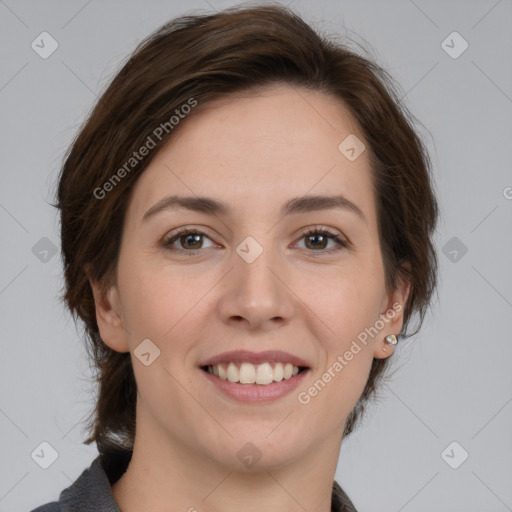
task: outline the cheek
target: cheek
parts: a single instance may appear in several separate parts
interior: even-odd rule
[[[205,313],[201,308],[201,298],[206,291],[200,284],[200,280],[188,282],[183,276],[170,275],[164,268],[150,267],[146,264],[138,266],[134,262],[130,267],[130,272],[124,274],[123,303],[124,318],[132,356],[132,360],[138,391],[144,398],[143,402],[153,410],[153,416],[163,415],[169,423],[174,418],[170,412],[161,410],[163,403],[171,410],[184,410],[191,397],[183,390],[192,388],[193,379],[183,364],[192,345],[192,340],[199,339],[200,319],[205,317]],[[136,349],[144,339],[150,339],[158,349],[158,353],[150,344],[148,350],[159,354],[150,365],[145,365],[139,361]]]
[[[333,430],[342,429],[349,414],[355,406],[363,391],[367,382],[373,358],[370,346],[355,347],[350,351],[351,343],[346,344],[339,342],[337,349],[333,349],[329,356],[329,361],[326,366],[317,372],[316,378],[309,381],[307,386],[303,387],[297,391],[298,413],[295,418],[304,423],[307,428],[319,432],[324,436],[329,435]]]
[[[375,324],[379,317],[379,310],[384,290],[383,276],[370,273],[368,267],[364,270],[353,267],[342,270],[335,276],[322,280],[319,286],[312,288],[307,278],[302,278],[303,287],[302,296],[307,298],[307,305],[325,325],[327,345],[330,351],[341,350],[367,328]]]
[[[324,339],[323,348],[325,352],[321,367],[315,370],[315,379],[308,382],[308,386],[298,390],[297,399],[304,415],[304,421],[308,422],[313,421],[317,429],[321,430],[333,425],[342,426],[361,395],[368,379],[373,359],[373,345],[370,338],[365,339],[360,336],[366,326],[370,325],[368,312],[361,303],[358,309],[356,303],[349,302],[350,306],[336,316],[336,311],[332,311],[331,324],[335,333]]]
[[[352,272],[331,280],[321,293],[308,295],[308,307],[317,314],[313,316],[322,322],[313,321],[321,327],[321,332],[316,333],[321,336],[324,355],[321,366],[317,371],[318,378],[309,389],[300,389],[305,393],[299,403],[312,403],[312,408],[319,407],[318,413],[325,417],[325,414],[342,419],[352,409],[363,390],[368,378],[373,358],[373,341],[377,338],[368,333],[379,318],[379,308],[382,295],[381,276]],[[326,403],[332,404],[325,411],[321,412]]]
[[[204,323],[208,317],[208,301],[205,295],[214,285],[218,277],[196,273],[192,275],[179,269],[172,269],[168,266],[152,266],[142,260],[138,265],[135,261],[130,265],[130,271],[123,274],[122,288],[124,321],[130,340],[132,352],[142,340],[149,338],[159,347],[161,360],[167,367],[172,366],[171,355],[174,360],[183,358],[185,352],[189,350],[190,340],[200,339]]]

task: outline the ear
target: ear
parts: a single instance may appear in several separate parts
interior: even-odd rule
[[[389,344],[385,341],[385,337],[390,334],[398,335],[402,328],[403,324],[405,306],[410,293],[411,288],[410,281],[400,274],[397,287],[390,292],[386,293],[381,304],[380,317],[384,323],[384,327],[379,332],[376,338],[374,348],[374,357],[378,359],[389,357],[394,351],[394,346]],[[409,272],[411,268],[409,262],[405,262],[401,266]]]
[[[95,303],[96,318],[101,338],[111,349],[120,352],[129,352],[130,350],[127,338],[127,332],[123,324],[122,310],[119,298],[119,292],[115,283],[107,288],[101,282],[88,278],[92,289]]]

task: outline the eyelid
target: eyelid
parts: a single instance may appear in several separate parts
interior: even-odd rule
[[[175,230],[169,234],[165,235],[162,241],[163,246],[169,250],[175,252],[185,252],[189,254],[194,254],[204,249],[197,250],[173,249],[168,249],[169,246],[179,240],[183,236],[190,234],[196,234],[210,239],[212,243],[216,244],[210,235],[206,232],[204,228],[197,228],[193,226],[189,226],[185,227],[182,227]]]
[[[329,249],[324,249],[319,251],[309,250],[308,253],[319,256],[336,253],[342,250],[351,248],[352,244],[341,232],[319,225],[314,225],[301,232],[300,236],[297,242],[310,235],[319,234],[328,238],[335,242],[337,247]]]
[[[298,235],[295,245],[306,237],[315,234],[325,236],[336,243],[337,247],[329,249],[322,249],[317,251],[310,249],[302,249],[310,254],[317,256],[327,255],[351,248],[352,244],[346,237],[337,230],[333,230],[333,228],[328,228],[321,225],[314,225],[302,230]],[[215,244],[216,243],[208,233],[204,231],[204,228],[197,228],[193,226],[187,226],[176,229],[171,235],[165,235],[162,243],[167,250],[177,253],[185,253],[189,255],[195,255],[203,251],[204,248],[195,250],[177,249],[170,249],[169,246],[173,244],[183,236],[190,234],[196,234],[207,238]]]

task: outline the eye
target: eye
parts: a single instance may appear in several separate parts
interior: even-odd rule
[[[186,228],[182,228],[169,239],[164,240],[163,245],[170,250],[173,251],[188,253],[190,255],[195,255],[198,249],[203,248],[201,238],[204,237],[209,238],[206,234],[196,229]],[[183,248],[173,248],[172,245],[177,241]]]
[[[349,247],[349,243],[341,238],[338,234],[325,228],[314,227],[307,230],[299,239],[306,239],[306,249],[310,249],[312,252],[323,253],[332,253]],[[204,248],[202,238],[211,239],[203,232],[199,230],[191,228],[182,228],[169,238],[163,241],[164,247],[171,251],[185,253],[191,256],[198,254],[199,250]],[[333,241],[335,244],[334,248],[326,250],[329,241]],[[177,242],[182,246],[177,248],[173,246]]]
[[[306,249],[312,248],[313,252],[328,253],[338,252],[342,248],[348,248],[349,244],[336,233],[324,228],[314,227],[309,229],[304,233],[302,234],[301,239],[305,239]],[[330,240],[334,241],[335,245],[334,249],[326,250],[326,246]]]

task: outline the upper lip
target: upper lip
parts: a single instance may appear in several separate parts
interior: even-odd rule
[[[295,366],[300,367],[307,367],[311,366],[306,361],[299,357],[283,351],[277,350],[269,350],[257,353],[245,350],[237,350],[222,353],[208,359],[199,364],[200,367],[207,366],[212,366],[225,363],[234,362],[246,362],[254,364],[260,364],[266,362],[278,362],[291,363]]]

